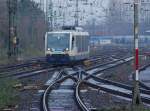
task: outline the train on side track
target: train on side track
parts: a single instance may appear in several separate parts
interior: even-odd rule
[[[88,32],[82,30],[84,29],[80,28],[77,28],[77,27],[75,28],[63,28],[63,30],[47,32],[45,36],[45,52],[46,60],[48,63],[65,64],[81,61],[85,60],[89,58],[90,47],[89,43],[90,41],[90,37]]]

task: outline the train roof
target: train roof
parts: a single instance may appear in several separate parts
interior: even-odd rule
[[[75,35],[89,35],[89,33],[85,31],[84,31],[82,27],[70,26],[63,26],[62,29],[50,32],[46,32],[49,33],[71,33]]]
[[[55,33],[70,33],[76,35],[89,35],[89,33],[85,31],[75,30],[59,30],[57,31],[47,32],[48,34]]]

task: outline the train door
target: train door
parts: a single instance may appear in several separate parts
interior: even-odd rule
[[[75,35],[72,35],[72,43],[71,41],[72,51],[75,53],[77,53],[77,49],[76,40],[77,40]]]

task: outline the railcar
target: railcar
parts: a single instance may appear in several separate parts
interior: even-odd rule
[[[90,47],[89,42],[90,40],[89,33],[77,28],[74,30],[63,30],[57,31],[47,32],[45,36],[45,51],[46,59],[48,63],[56,63],[65,64],[71,62],[75,62],[84,60],[89,58],[89,53]]]

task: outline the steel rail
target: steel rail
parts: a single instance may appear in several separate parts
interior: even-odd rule
[[[51,91],[53,86],[55,86],[55,84],[59,84],[69,78],[70,78],[77,82],[76,91],[75,90],[76,99],[78,103],[78,104],[82,110],[87,111],[88,111],[88,109],[83,103],[80,98],[79,91],[79,87],[81,82],[77,80],[79,79],[76,79],[78,78],[72,77],[78,73],[74,73],[70,75],[68,75],[60,79],[56,80],[53,81],[45,91],[43,97],[42,101],[43,99],[42,107],[43,105],[43,110],[46,111],[48,111],[48,107],[46,98],[47,98],[48,93]],[[111,61],[111,62],[99,65],[99,67],[107,65],[111,63],[116,63],[114,62],[122,61],[123,63],[127,62],[123,59],[122,59],[115,61]],[[95,68],[94,66],[93,69]]]
[[[111,89],[107,88],[104,87],[99,85],[95,84],[85,81],[81,82],[85,84],[86,84],[91,87],[102,90],[103,91],[116,95],[124,97],[131,99],[132,99],[132,94],[127,94],[127,93],[116,90]],[[147,104],[150,104],[150,98],[145,97],[141,96],[142,101]]]
[[[120,65],[127,63],[133,60],[133,57],[130,57],[122,60],[122,59],[120,61],[116,61],[119,62],[119,63],[114,62],[114,63],[113,62],[109,64],[110,63],[104,65],[105,67],[96,71],[95,72],[89,75],[85,79],[87,80],[90,79],[91,75],[96,75],[106,70],[111,69]],[[86,70],[86,71],[89,71],[89,70]],[[101,65],[99,65],[101,67]],[[129,59],[129,60],[128,59]],[[91,69],[90,69],[91,70]]]
[[[64,77],[57,80],[57,79],[52,82],[45,91],[43,96],[42,103],[42,107],[44,111],[49,111],[48,106],[48,101],[47,103],[48,99],[47,101],[48,95],[51,91],[53,88],[54,85],[55,87],[55,84],[59,84],[68,79],[72,79],[73,81],[77,82],[77,78],[76,78],[71,75],[68,75]],[[74,74],[75,74],[75,73],[74,72]]]
[[[85,84],[93,88],[103,90],[101,91],[107,92],[111,94],[117,95],[123,97],[127,98],[132,99],[132,95],[130,92],[130,94],[123,92],[122,92],[118,90],[114,90],[110,88],[105,88],[107,87],[102,86],[89,82],[86,80],[81,80],[83,81],[78,82],[76,89],[76,95],[78,96],[77,101],[78,99],[78,104],[79,104],[83,111],[90,111],[81,99],[79,93],[79,89],[81,85],[81,84]],[[119,83],[115,82],[100,78],[93,76],[90,77],[93,78],[99,81],[99,80],[103,82],[101,83],[106,83],[111,85],[118,86],[118,87],[126,89],[132,92],[132,88],[129,86]],[[142,96],[141,97],[142,101],[147,104],[150,104],[150,98]],[[141,94],[145,94],[149,95],[150,93],[149,91],[142,89],[139,90],[143,93]]]
[[[116,60],[108,62],[102,64],[98,64],[93,66],[86,69],[87,71],[90,70],[104,66],[110,64],[120,61],[124,60],[123,59],[120,59]]]
[[[150,87],[146,85],[142,82],[139,82],[139,85],[143,88],[150,91]]]
[[[82,81],[77,81],[80,80],[72,76],[76,74],[77,73],[73,73],[75,74],[68,75],[58,80],[57,80],[50,84],[50,85],[45,92],[43,98],[43,107],[44,111],[48,111],[48,105],[45,104],[47,104],[46,99],[47,97],[47,93],[50,92],[50,91],[55,84],[59,84],[69,78],[76,79],[74,80],[78,83],[77,84],[75,92],[76,99],[78,103],[78,104],[83,111],[89,111],[89,110],[86,106],[82,101],[79,94],[79,88],[81,83],[82,85]],[[97,67],[106,66],[108,65],[116,63],[116,64],[113,66],[107,67],[102,70],[102,71],[113,67],[117,66],[121,64],[123,64],[132,60],[133,59],[131,57],[127,58],[122,58],[118,60],[113,61],[103,64],[101,64],[97,66],[96,65],[96,69]],[[92,77],[91,75],[86,75],[90,78],[87,79],[87,76],[86,78],[87,80]],[[92,68],[88,69],[86,70],[91,70]],[[93,70],[95,67],[95,66],[94,65]],[[132,59],[128,59],[130,58],[131,58]],[[115,62],[120,62],[118,63]]]
[[[121,60],[123,60],[123,62],[110,67],[104,68],[104,69],[100,71],[94,72],[94,75],[92,74],[89,74],[85,72],[81,72],[84,73],[87,77],[86,76],[85,80],[78,82],[77,86],[76,87],[76,94],[77,98],[76,96],[79,105],[82,109],[84,111],[90,111],[86,106],[82,100],[81,99],[79,93],[79,89],[80,85],[84,82],[83,81],[88,83],[87,80],[91,78],[93,78],[95,80],[101,81],[106,84],[106,83],[109,84],[117,86],[121,88],[127,89],[131,91],[132,91],[133,88],[130,86],[117,82],[107,80],[102,78],[97,78],[99,77],[93,76],[95,75],[102,71],[109,69],[114,67],[128,62],[134,59],[129,60],[127,59],[128,60],[124,59],[120,59],[116,61],[116,63],[117,62]],[[113,92],[113,94],[114,94],[125,97],[132,98],[132,95],[131,94],[127,94],[122,92],[117,91],[103,87],[100,86],[96,88],[104,89],[102,90],[110,93]],[[98,66],[94,66],[93,68],[96,68],[102,66],[108,65],[110,63],[110,64],[115,62],[115,61],[112,61],[111,62],[102,64]],[[142,97],[142,100],[146,103],[150,103],[150,98]],[[143,93],[141,94],[148,94],[149,96],[150,92],[150,91],[142,89],[139,90]],[[91,68],[89,69],[87,69],[87,71],[93,69]],[[88,85],[89,85],[93,83],[89,83]]]
[[[90,111],[81,99],[81,98],[79,93],[80,91],[79,92],[80,86],[82,82],[82,81],[78,81],[76,88],[76,93],[75,94],[78,104],[83,111]]]
[[[62,75],[61,76],[62,72],[59,72],[59,73],[56,78],[51,82],[53,83],[50,83],[49,87],[46,89],[43,95],[42,100],[42,107],[43,111],[48,111],[47,97],[50,89],[54,84]]]
[[[92,78],[96,81],[106,84],[112,85],[122,88],[129,90],[133,90],[133,87],[129,85],[124,84],[122,83],[109,80],[103,78],[97,77],[93,75],[91,75],[91,79]],[[150,91],[148,90],[147,90],[140,88],[140,92],[143,94],[145,94],[150,95]]]
[[[79,96],[77,97],[78,103],[82,109],[84,111],[89,111],[91,110],[87,108],[87,107],[81,99],[79,93],[80,86],[83,84],[85,84],[90,87],[97,89],[99,89],[105,92],[107,92],[111,94],[123,97],[130,99],[132,99],[132,94],[127,94],[127,93],[116,90],[111,89],[101,86],[100,86],[96,84],[94,84],[84,80],[83,80],[79,82],[78,83],[76,89],[76,96]],[[145,97],[141,96],[142,101],[147,104],[150,104],[150,98]]]
[[[48,68],[55,67],[57,66],[50,66],[52,67],[44,68],[37,69],[26,71],[24,71],[12,74],[2,75],[1,74],[0,78],[15,77],[16,75],[16,78],[21,79],[33,76],[41,73],[46,71],[50,72],[48,71],[53,71],[56,69],[50,69]],[[16,66],[17,65],[11,66],[13,67],[17,67],[15,68],[26,66],[30,66],[31,65],[32,67],[32,63],[27,64],[29,63],[26,64],[25,62],[24,64],[20,64]],[[100,58],[101,57],[97,57],[97,59],[95,58],[93,62],[99,60]],[[35,60],[37,60],[36,58]]]
[[[40,61],[44,61],[44,58],[36,58],[32,59],[29,60],[23,62],[25,63],[16,64],[14,65],[8,65],[0,67],[0,72],[7,70],[17,69],[18,68],[30,66],[31,65],[36,63],[34,62],[38,62],[39,64]]]
[[[0,78],[4,78],[17,76],[17,78],[21,79],[22,78],[34,76],[36,74],[41,73],[47,70],[48,69],[49,72],[49,67],[47,68],[44,68],[36,69],[28,71],[24,71],[12,74],[2,75],[0,75]],[[11,70],[25,67],[29,67],[35,64],[35,61],[34,63],[30,62],[31,63],[24,63],[16,65],[14,65],[6,68],[11,68],[8,70]],[[95,61],[99,59],[101,59],[99,57],[96,59],[95,57]],[[50,66],[53,67],[57,67],[54,65]],[[40,59],[35,59],[32,61],[38,60]],[[5,70],[4,68],[3,72]]]
[[[122,83],[110,80],[95,76],[96,75],[89,74],[83,71],[82,73],[87,76],[91,78],[87,78],[90,79],[92,79],[98,82],[102,83],[116,86],[122,88],[129,90],[132,90],[133,88],[133,86],[124,84]],[[143,88],[140,88],[140,92],[144,94],[150,95],[150,90],[146,89],[146,88],[150,88],[146,86],[145,85],[141,83],[140,84],[144,86],[142,87],[145,87],[145,89]],[[84,80],[88,80],[87,79],[86,77]]]
[[[91,110],[87,108],[87,107],[81,99],[80,96],[79,92],[80,86],[81,85],[83,81],[78,81],[76,88],[76,97],[78,104],[83,111],[89,111]],[[99,65],[97,65],[86,70],[86,71],[90,71],[89,70],[97,68],[102,66],[106,66],[110,64],[115,63],[119,61],[123,61],[123,63],[125,63],[129,61],[127,60],[126,62],[125,58],[124,58],[117,60],[106,63]],[[85,73],[87,72],[82,71],[82,73],[89,77],[88,79],[92,77],[94,76],[91,74]],[[111,68],[115,67],[113,66],[114,67],[110,67],[104,68],[105,70]],[[119,66],[117,65],[119,64],[115,65],[116,66]],[[87,78],[88,77],[84,78],[87,79]],[[104,71],[103,69],[102,71]]]
[[[17,77],[15,78],[20,79],[33,76],[37,74],[39,74],[47,71],[48,72],[56,70],[51,68],[53,67],[48,67],[50,68],[44,68],[36,69],[28,71],[20,72],[12,74],[11,74],[0,76],[0,78],[4,78],[13,77]]]

